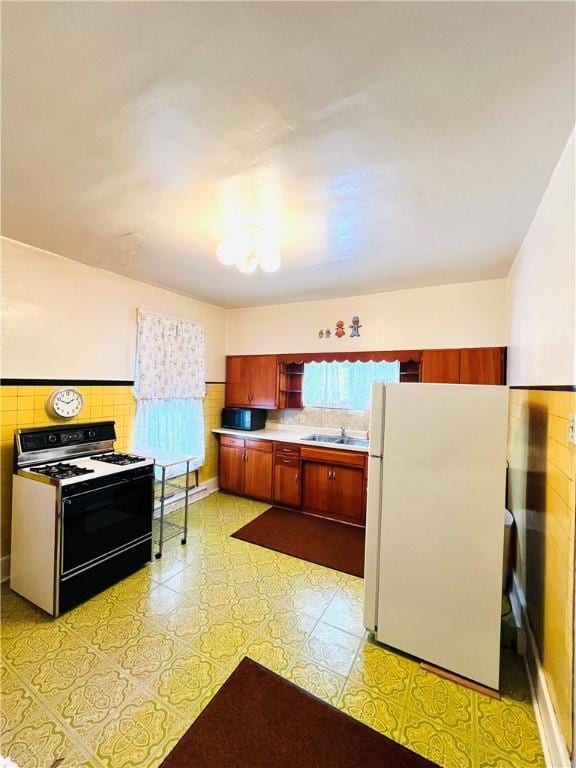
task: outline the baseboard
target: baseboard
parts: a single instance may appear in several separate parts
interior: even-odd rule
[[[196,489],[194,494],[190,494],[190,502],[194,503],[210,495],[219,489],[218,478],[214,477],[209,479],[203,483]],[[0,558],[0,583],[8,581],[10,572],[10,555]],[[173,509],[177,508],[182,506],[183,501],[175,498],[170,502],[174,502]],[[170,509],[167,504],[167,513]]]
[[[213,477],[202,483],[196,488],[189,492],[189,502],[192,504],[210,495],[219,489],[218,482],[218,477]],[[185,498],[185,492],[174,496],[167,501],[165,505],[165,514],[169,514],[177,509],[181,508],[184,504]],[[159,508],[159,502],[156,501],[155,506],[154,517],[158,518],[160,513]]]
[[[516,618],[516,610],[520,610],[522,626],[525,634],[526,653],[524,657],[531,691],[533,704],[542,744],[547,768],[570,768],[571,762],[557,718],[533,633],[531,628],[526,609],[526,600],[522,589],[514,572],[512,588],[510,596],[512,606]]]
[[[8,555],[0,558],[0,583],[8,580],[10,572],[10,556]]]

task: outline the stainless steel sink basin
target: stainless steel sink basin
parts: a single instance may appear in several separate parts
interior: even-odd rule
[[[334,436],[319,434],[314,434],[301,438],[301,440],[332,444],[347,445],[361,447],[368,447],[369,441],[363,438],[345,437]]]
[[[310,441],[328,443],[338,443],[342,438],[335,436],[326,435],[320,434],[313,434],[299,439],[306,441]]]
[[[368,447],[369,443],[368,439],[360,438],[348,437],[338,438],[337,443],[342,444],[355,446],[362,447]]]

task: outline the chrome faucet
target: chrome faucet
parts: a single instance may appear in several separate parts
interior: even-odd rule
[[[343,426],[341,426],[340,436],[341,438],[345,438],[346,436],[346,428]]]

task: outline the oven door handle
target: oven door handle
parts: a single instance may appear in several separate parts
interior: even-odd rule
[[[153,479],[153,475],[151,475],[134,478],[129,478],[113,483],[108,484],[108,485],[90,489],[86,491],[67,496],[62,500],[66,504],[71,503],[73,499],[92,493],[113,488],[117,488],[127,484]]]

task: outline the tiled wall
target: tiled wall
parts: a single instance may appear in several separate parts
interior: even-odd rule
[[[11,491],[14,429],[23,427],[46,426],[53,424],[75,423],[110,420],[115,420],[118,439],[116,446],[119,451],[130,451],[132,444],[132,431],[136,409],[132,386],[79,386],[75,387],[84,395],[84,406],[78,417],[64,421],[51,418],[45,411],[46,398],[57,386],[4,386],[0,387],[0,401],[1,423],[0,468],[1,542],[0,557],[10,553]],[[217,476],[217,442],[211,432],[212,428],[220,425],[220,412],[224,402],[224,383],[208,384],[204,406],[206,461],[200,472],[201,482]]]
[[[369,410],[348,410],[333,408],[313,408],[307,407],[302,409],[268,410],[267,420],[272,422],[297,425],[304,425],[312,427],[333,427],[338,428],[343,426],[348,429],[366,431],[369,427]]]
[[[530,619],[557,715],[569,750],[572,744],[572,690],[574,646],[573,639],[575,525],[576,449],[568,443],[568,414],[576,412],[576,393],[567,391],[523,390],[510,391],[509,470],[509,502],[518,527],[518,547],[516,571],[526,596]]]
[[[200,481],[203,482],[218,476],[218,441],[211,431],[213,429],[221,426],[221,411],[224,406],[225,388],[225,383],[211,383],[206,385],[206,395],[204,403],[205,447],[205,463],[200,472]]]

